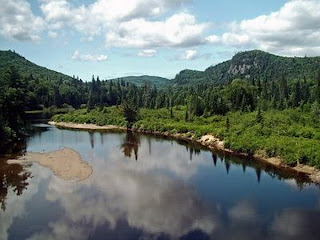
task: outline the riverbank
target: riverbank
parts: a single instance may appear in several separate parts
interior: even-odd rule
[[[78,152],[77,152],[72,149],[67,148],[63,148],[63,149],[50,152],[38,153],[28,153],[25,155],[14,160],[8,160],[7,162],[10,164],[24,164],[31,163],[35,162],[44,167],[48,168],[53,171],[54,174],[61,178],[65,180],[77,181],[81,181],[87,179],[91,175],[93,170],[90,165],[86,162],[82,160]]]
[[[229,154],[247,157],[251,157],[248,155],[250,154],[234,151],[226,147],[224,141],[210,134],[204,135],[198,138],[193,135],[190,135],[190,133],[174,133],[155,131],[147,131],[139,129],[133,129],[132,131],[168,137],[189,142],[195,142],[211,150],[216,150],[224,152]],[[303,164],[297,164],[296,166],[292,167],[288,165],[279,157],[268,157],[262,152],[259,153],[252,156],[255,160],[264,162],[280,169],[293,171],[304,174],[308,175],[311,181],[315,183],[320,184],[320,172],[317,168]],[[55,126],[68,129],[87,130],[126,130],[126,128],[120,126],[112,125],[99,126],[95,124],[82,124],[76,123],[58,122],[50,121],[49,124]]]

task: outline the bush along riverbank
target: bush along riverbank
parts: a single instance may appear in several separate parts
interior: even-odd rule
[[[132,129],[139,132],[151,133],[159,135],[169,136],[190,141],[196,141],[210,148],[214,148],[236,154],[252,156],[276,166],[283,168],[288,168],[308,174],[313,182],[320,183],[320,176],[319,172],[320,164],[320,130],[318,121],[314,119],[311,112],[304,112],[292,109],[287,109],[282,111],[276,110],[263,112],[259,111],[251,112],[231,112],[224,116],[219,115],[207,117],[194,117],[191,119],[187,119],[185,106],[178,106],[171,109],[166,108],[158,109],[140,109],[138,121],[133,124]],[[57,123],[61,123],[60,127],[91,129],[95,129],[94,125],[100,126],[113,125],[113,129],[120,127],[124,130],[127,125],[120,107],[105,107],[99,110],[95,109],[88,111],[84,109],[77,110],[67,114],[61,114],[53,116],[52,120]],[[65,123],[86,124],[84,125],[72,125],[67,126]]]

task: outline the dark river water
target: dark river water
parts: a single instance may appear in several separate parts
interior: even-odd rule
[[[152,239],[282,239],[320,239],[320,194],[319,187],[313,184],[305,183],[303,178],[297,178],[252,161],[213,153],[196,146],[187,145],[176,141],[129,133],[108,133],[62,130],[43,124],[35,125],[34,134],[25,143],[17,147],[20,151],[17,155],[27,152],[39,152],[55,150],[69,147],[79,152],[82,158],[92,166],[93,174],[86,180],[79,182],[65,181],[54,175],[51,170],[34,163],[26,166],[8,165],[4,159],[15,157],[8,154],[0,159],[0,239],[133,239],[141,240]]]

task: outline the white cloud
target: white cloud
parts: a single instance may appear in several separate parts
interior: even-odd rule
[[[293,0],[286,3],[280,10],[267,15],[262,15],[252,19],[243,20],[243,21],[230,24],[230,31],[221,35],[221,43],[229,46],[233,46],[245,48],[256,48],[280,54],[291,55],[316,55],[320,54],[320,0]],[[220,38],[211,37],[209,36],[206,40],[214,42]]]
[[[156,55],[157,53],[157,51],[153,49],[144,49],[146,50],[141,50],[138,54],[138,56],[143,57],[152,57]]]
[[[32,12],[30,5],[26,0],[16,0],[8,1],[0,0],[3,4],[0,10],[0,34],[20,40],[39,40],[41,31],[46,29],[49,37],[53,38],[57,37],[57,30],[73,30],[78,32],[82,35],[81,39],[92,41],[96,36],[105,36],[106,47],[128,47],[146,49],[152,49],[158,47],[191,47],[206,43],[203,36],[208,24],[206,23],[198,23],[196,19],[192,14],[181,12],[183,6],[192,0],[133,0],[129,1],[123,0],[96,0],[89,4],[80,4],[75,1],[61,0],[39,0],[39,7],[42,11],[43,17],[35,16]],[[171,15],[166,14],[173,11],[178,13]]]
[[[88,7],[92,13],[99,16],[102,19],[107,22],[117,20],[126,21],[137,18],[145,18],[157,16],[166,12],[171,9],[179,8],[184,3],[189,2],[189,0],[133,0],[129,1],[125,0],[99,0],[94,3]]]
[[[221,39],[219,36],[215,35],[211,35],[205,38],[205,40],[209,43],[218,43],[222,40]]]
[[[202,23],[197,23],[196,19],[193,15],[186,13],[180,13],[170,16],[163,20],[154,20],[154,16],[161,16],[169,10],[177,9],[191,0],[162,0],[158,1],[152,0],[134,0],[130,1],[120,0],[99,0],[89,5],[74,6],[71,1],[63,0],[42,0],[41,8],[50,29],[58,29],[66,27],[76,30],[86,36],[94,37],[103,34],[105,35],[107,46],[142,48],[169,47],[182,47],[199,45],[205,42],[202,35],[208,24]]]
[[[148,21],[141,18],[122,23],[110,31],[106,35],[106,46],[127,47],[135,47],[139,48],[152,47],[185,47],[198,45],[203,43],[202,35],[208,24],[197,24],[194,16],[186,13],[180,13],[172,16],[163,21]]]
[[[58,33],[53,31],[49,31],[48,34],[49,37],[52,38],[56,38],[58,35]]]
[[[197,51],[195,50],[186,50],[184,54],[179,58],[182,60],[194,60],[197,56]]]
[[[199,54],[197,50],[188,49],[190,50],[185,50],[183,54],[179,55],[178,55],[174,58],[171,60],[176,60],[189,61],[199,59],[208,59],[213,55],[209,53]]]
[[[80,54],[79,50],[76,50],[73,55],[72,58],[74,60],[81,61],[98,62],[106,61],[108,58],[108,56],[106,55],[98,55],[84,54]]]
[[[22,41],[30,40],[32,41],[36,41],[40,40],[40,35],[41,31],[45,28],[45,23],[42,18],[36,16],[32,13],[30,5],[27,1],[23,0],[12,0],[8,1],[4,0],[0,0],[0,34],[6,37],[11,38]]]

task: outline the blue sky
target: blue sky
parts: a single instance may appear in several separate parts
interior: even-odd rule
[[[320,54],[320,0],[244,0],[240,1],[224,0],[81,0],[0,0],[0,46],[1,50],[12,49],[39,65],[71,75],[77,75],[84,80],[90,80],[92,75],[99,75],[102,79],[133,75],[154,75],[172,78],[182,69],[190,69],[203,70],[210,66],[231,58],[236,52],[251,49],[261,49],[278,55],[295,56],[312,56]]]

